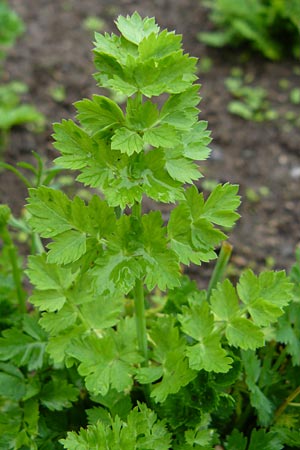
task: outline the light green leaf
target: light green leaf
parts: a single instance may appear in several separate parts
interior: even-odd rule
[[[117,129],[112,139],[111,144],[111,148],[114,150],[120,150],[121,153],[125,153],[130,156],[135,153],[139,153],[143,150],[144,144],[142,137],[136,132],[132,131],[127,128],[122,127],[122,128]]]
[[[80,363],[78,370],[81,375],[85,377],[86,387],[91,393],[96,394],[106,395],[109,389],[113,388],[120,392],[126,389],[130,389],[133,383],[133,376],[136,370],[133,365],[142,360],[136,349],[136,334],[134,318],[126,318],[118,324],[117,331],[110,329],[106,331],[102,338],[98,337],[94,334],[88,335],[72,341],[67,350],[69,356],[77,359]]]
[[[183,134],[183,142],[184,146],[183,155],[188,158],[195,160],[206,160],[210,154],[210,150],[207,146],[211,143],[210,132],[207,128],[207,121],[200,121],[195,123],[191,129],[187,132]]]
[[[199,341],[208,336],[212,334],[213,330],[214,323],[214,319],[208,304],[205,300],[206,296],[202,293],[201,299],[195,300],[190,301],[189,307],[185,306],[182,308],[183,314],[178,316],[183,332],[195,339]]]
[[[61,191],[56,190],[42,186],[37,189],[29,189],[30,196],[28,200],[27,210],[29,211],[32,216],[30,217],[29,222],[33,229],[43,237],[47,238],[52,237],[71,229],[72,225],[70,222],[71,202],[65,194]]]
[[[171,148],[175,146],[179,143],[179,139],[175,128],[167,124],[163,124],[151,129],[145,130],[143,138],[144,142],[149,144],[154,147],[158,147]]]
[[[142,103],[138,102],[138,97],[134,98],[129,98],[127,103],[126,114],[126,123],[128,126],[128,128],[132,128],[136,130],[143,130],[152,126],[157,120],[159,115],[157,106],[150,101],[146,101]]]
[[[190,368],[198,371],[203,369],[209,372],[213,371],[217,373],[225,373],[229,371],[231,367],[231,363],[233,362],[232,358],[228,356],[225,350],[221,346],[220,341],[220,337],[215,335],[211,335],[203,338],[198,344],[188,347],[186,352],[189,359],[189,364]]]
[[[77,261],[81,256],[85,254],[86,250],[86,235],[77,231],[69,230],[69,231],[61,234],[55,238],[54,242],[52,242],[46,246],[50,249],[47,255],[47,262],[49,263],[66,264]]]
[[[221,284],[220,282],[217,286],[217,288],[212,291],[212,294],[210,299],[212,312],[216,315],[216,320],[221,320],[229,321],[236,316],[239,311],[239,301],[235,289],[231,283],[228,279]]]
[[[204,205],[203,212],[203,217],[216,224],[221,225],[225,227],[232,227],[235,222],[240,216],[235,211],[240,204],[240,197],[236,195],[238,190],[238,186],[227,183],[223,185],[218,185],[209,196]]]
[[[89,157],[90,159],[96,150],[96,145],[89,135],[71,120],[62,120],[62,122],[53,125],[54,132],[53,136],[54,138],[54,147],[61,152],[61,156],[55,159],[55,161],[58,165],[68,169],[82,169],[87,166]]]
[[[177,180],[183,183],[191,183],[195,180],[199,179],[202,176],[197,165],[189,159],[181,157],[176,157],[172,158],[168,157],[166,160],[166,169],[171,177],[175,180]]]
[[[116,21],[116,25],[119,30],[126,39],[131,42],[138,45],[141,41],[152,33],[156,34],[159,32],[159,28],[156,24],[154,18],[148,18],[142,19],[140,15],[136,12],[131,16],[127,15],[126,18],[120,15]]]
[[[279,272],[263,272],[257,278],[250,269],[244,272],[240,278],[237,288],[238,293],[241,299],[248,309],[255,323],[266,326],[275,321],[279,316],[283,314],[283,307],[287,305],[291,298],[292,285],[283,271]]]
[[[244,349],[244,350],[251,349],[253,350],[264,345],[264,335],[258,326],[254,324],[251,320],[244,318],[240,317],[231,319],[226,329],[226,336],[230,345]]]
[[[108,129],[116,126],[120,126],[124,121],[124,116],[120,107],[112,100],[106,97],[97,95],[93,95],[92,100],[85,99],[75,103],[75,106],[78,112],[77,117],[87,132],[92,135],[98,134],[99,135]]]
[[[63,294],[63,291],[67,289],[71,286],[77,275],[77,273],[72,273],[72,269],[64,268],[60,267],[54,264],[50,264],[46,262],[46,254],[41,254],[43,255],[30,256],[28,260],[28,268],[26,272],[32,284],[39,290],[51,290],[58,291],[57,294]]]
[[[96,424],[88,426],[88,429],[81,429],[79,433],[69,432],[66,439],[59,440],[65,449],[74,450],[85,450],[90,449],[105,450],[109,449],[114,450],[144,449],[151,450],[170,450],[171,435],[167,431],[164,421],[158,421],[155,413],[149,409],[144,404],[140,404],[129,413],[127,422],[122,422],[117,414],[114,419],[110,418],[110,423],[105,424],[104,422],[99,420]]]
[[[43,314],[39,322],[43,329],[45,329],[49,334],[54,336],[63,331],[75,325],[78,316],[78,312],[69,304],[65,304],[58,312],[48,312]]]
[[[141,60],[146,60],[151,58],[158,59],[162,58],[168,55],[181,49],[181,42],[182,38],[181,35],[177,35],[173,32],[168,32],[167,30],[163,30],[160,34],[153,33],[153,32],[146,37],[140,42],[138,47],[139,53]]]
[[[151,397],[153,397],[156,402],[164,402],[168,395],[177,393],[181,388],[185,386],[193,380],[196,376],[196,372],[191,369],[188,361],[184,353],[176,350],[171,351],[167,354],[163,363],[163,368],[162,381],[155,383],[154,387],[151,393]]]
[[[155,371],[153,367],[140,369],[137,373],[137,377],[140,382],[146,382],[151,379],[155,382],[155,378],[161,373],[162,380],[156,383],[153,388],[151,395],[157,402],[163,402],[171,394],[177,393],[181,387],[185,386],[197,376],[196,372],[190,369],[185,353],[186,346],[185,339],[179,335],[179,330],[174,324],[174,319],[171,317],[163,317],[157,321],[150,333],[152,341],[154,345],[153,356],[153,360],[160,364]]]

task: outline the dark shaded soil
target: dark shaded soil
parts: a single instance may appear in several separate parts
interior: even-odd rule
[[[212,69],[208,72],[199,74],[202,89],[201,118],[207,120],[213,136],[212,157],[201,167],[206,179],[239,184],[243,202],[240,212],[242,217],[231,235],[230,241],[234,246],[233,264],[239,268],[250,265],[256,269],[271,265],[274,258],[276,268],[290,268],[294,258],[295,247],[300,241],[300,128],[289,124],[284,117],[287,112],[292,111],[300,117],[300,105],[292,105],[289,99],[289,91],[294,87],[299,87],[300,76],[295,73],[296,61],[269,62],[253,54],[250,59],[236,51],[208,49],[196,39],[197,33],[210,28],[207,11],[197,0],[146,0],[142,1],[122,0],[115,1],[95,0],[27,0],[12,0],[11,5],[23,18],[27,26],[27,31],[11,52],[6,65],[6,78],[22,80],[29,85],[29,93],[26,100],[34,104],[46,115],[48,125],[44,133],[36,135],[23,128],[13,130],[10,144],[5,156],[6,161],[12,163],[23,160],[30,160],[32,148],[51,160],[57,155],[51,144],[52,123],[74,115],[73,102],[99,91],[91,75],[94,70],[92,62],[92,34],[83,27],[83,20],[91,15],[101,17],[105,22],[105,31],[115,31],[113,21],[120,14],[131,14],[135,9],[143,16],[155,16],[160,26],[183,34],[184,50],[201,59],[208,57],[212,59]],[[232,68],[238,66],[254,79],[253,83],[267,89],[271,106],[281,114],[279,119],[262,123],[248,122],[227,112],[227,106],[231,97],[224,85],[224,79],[229,76]],[[0,173],[0,192],[1,202],[8,202],[17,213],[24,203],[26,191],[11,173]],[[61,103],[54,101],[49,90],[58,86],[64,86],[67,96]],[[285,91],[279,84],[282,79],[288,80],[290,88]],[[257,195],[253,201],[253,190]]]

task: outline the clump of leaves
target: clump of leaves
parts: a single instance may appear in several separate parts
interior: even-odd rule
[[[29,225],[46,243],[47,251],[29,256],[27,273],[34,288],[30,298],[34,311],[23,315],[24,301],[20,301],[20,318],[16,325],[8,326],[0,340],[1,399],[0,442],[7,449],[32,448],[99,449],[212,450],[218,442],[231,450],[237,442],[254,449],[258,441],[277,450],[287,441],[285,424],[279,430],[267,430],[274,421],[272,413],[282,399],[286,402],[287,386],[278,400],[268,398],[266,372],[259,357],[266,344],[275,347],[274,358],[278,352],[274,338],[278,321],[292,300],[293,285],[284,272],[264,272],[257,276],[250,270],[244,271],[235,287],[229,280],[220,280],[229,252],[221,251],[208,291],[201,291],[182,272],[191,262],[198,265],[217,258],[216,250],[238,218],[239,198],[236,185],[217,185],[206,199],[193,183],[201,177],[197,162],[208,158],[210,138],[206,122],[198,120],[199,85],[195,84],[196,60],[183,52],[180,35],[159,28],[154,19],[142,18],[136,12],[131,16],[119,17],[116,23],[121,35],[96,34],[95,51],[96,78],[100,86],[111,89],[128,97],[124,111],[112,100],[99,94],[76,103],[78,124],[69,119],[54,125],[55,146],[61,153],[57,160],[59,166],[79,172],[77,180],[99,191],[87,204],[78,195],[71,199],[61,191],[45,186],[30,189],[27,209],[30,214]],[[169,219],[164,223],[159,207],[160,202],[174,204]],[[146,196],[158,203],[158,210],[143,214],[143,201]],[[251,427],[245,427],[244,420],[251,417]],[[156,97],[165,94],[165,103]]]
[[[245,82],[242,75],[238,74],[227,78],[225,81],[225,85],[228,90],[236,99],[229,102],[228,107],[228,111],[231,113],[239,116],[246,120],[249,120],[259,122],[266,120],[273,120],[278,117],[278,113],[270,108],[267,91],[262,87],[250,85],[251,84]]]
[[[210,17],[213,23],[217,26],[218,30],[199,34],[200,40],[212,46],[221,47],[228,45],[232,47],[236,47],[246,44],[262,53],[265,57],[274,60],[278,60],[287,56],[287,52],[298,59],[300,55],[300,4],[298,0],[245,0],[241,1],[231,0],[206,0],[205,4],[211,9],[211,13]]]

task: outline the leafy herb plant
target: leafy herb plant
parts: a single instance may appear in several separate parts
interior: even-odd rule
[[[244,0],[240,1],[232,0],[205,0],[205,3],[212,11],[210,16],[213,23],[217,26],[219,30],[199,34],[200,40],[212,46],[221,47],[228,45],[234,47],[240,46],[247,43],[251,48],[259,51],[266,57],[272,60],[278,60],[287,56],[287,51],[296,58],[299,58],[300,52],[299,33],[300,35],[300,4],[298,0]]]
[[[219,443],[229,450],[247,448],[253,450],[263,441],[265,449],[280,450],[289,439],[299,443],[299,436],[284,424],[273,430],[275,410],[279,411],[276,417],[282,419],[289,402],[288,388],[277,398],[273,395],[268,399],[268,366],[261,365],[260,356],[266,345],[271,351],[267,360],[271,365],[279,355],[275,338],[279,316],[284,320],[288,305],[293,304],[292,283],[284,272],[265,272],[257,276],[250,270],[244,271],[235,287],[228,279],[221,279],[230,254],[230,246],[223,245],[209,288],[201,291],[183,272],[185,266],[207,262],[217,257],[216,250],[238,218],[237,209],[240,202],[235,184],[217,185],[206,199],[193,183],[201,177],[197,162],[208,158],[210,138],[206,122],[198,120],[199,85],[195,84],[196,59],[183,53],[180,36],[159,28],[154,19],[142,18],[136,12],[131,16],[119,17],[116,23],[120,35],[96,34],[95,51],[96,79],[100,85],[128,97],[124,111],[112,100],[100,94],[76,103],[78,124],[69,119],[54,125],[55,147],[61,152],[56,162],[62,167],[79,172],[78,181],[99,191],[87,204],[78,195],[71,199],[61,191],[45,186],[30,189],[27,209],[30,214],[29,227],[45,241],[47,251],[38,248],[29,258],[27,273],[34,288],[29,300],[34,309],[26,314],[25,297],[20,295],[18,320],[7,324],[0,342],[0,393],[1,397],[0,444],[7,449],[112,449],[169,450],[212,449]],[[9,211],[3,206],[1,228],[3,242],[8,232]],[[160,203],[174,204],[169,218],[165,223],[158,208]],[[143,203],[146,196],[159,204],[157,210],[143,214]]]

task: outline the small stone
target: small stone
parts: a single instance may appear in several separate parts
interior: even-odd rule
[[[290,174],[292,178],[300,178],[300,166],[295,166],[297,167],[293,167],[290,171]]]

